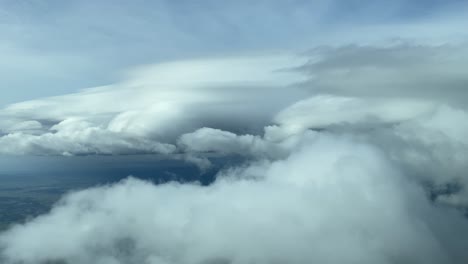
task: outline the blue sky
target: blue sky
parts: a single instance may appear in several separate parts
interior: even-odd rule
[[[63,1],[1,0],[0,5],[0,55],[3,59],[0,63],[0,88],[2,92],[1,105],[38,97],[68,93],[83,88],[107,84],[120,79],[122,73],[137,66],[178,59],[259,53],[282,50],[301,52],[320,44],[362,43],[400,38],[429,38],[439,34],[454,35],[460,33],[460,27],[466,24],[460,7],[465,6],[465,1],[416,0],[412,1],[343,1],[331,0],[309,1],[190,1],[186,0],[174,1]],[[426,32],[422,32],[409,27],[434,21],[444,21],[449,24],[442,29]],[[382,28],[369,34],[367,27]]]

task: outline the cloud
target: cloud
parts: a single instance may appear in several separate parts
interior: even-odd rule
[[[168,154],[175,152],[175,146],[161,143],[142,138],[136,138],[131,135],[125,134],[118,134],[100,127],[94,127],[88,122],[78,119],[71,118],[63,121],[58,124],[51,127],[51,132],[37,135],[20,132],[11,133],[0,138],[0,145],[3,147],[0,153],[4,154],[23,155],[62,155],[66,156],[73,155],[94,155],[98,154],[115,155],[132,153],[137,154],[155,153]],[[38,123],[31,121],[32,125],[38,125]]]
[[[462,1],[417,0],[413,1],[339,0],[301,1],[205,1],[201,4],[190,1],[70,1],[52,2],[23,0],[1,2],[0,11],[0,88],[2,92],[0,103],[27,100],[0,108],[0,155],[48,155],[52,156],[153,154],[160,159],[183,159],[206,171],[214,160],[235,158],[235,165],[224,163],[211,185],[172,182],[158,185],[133,178],[111,185],[99,186],[65,195],[48,213],[13,226],[0,234],[0,262],[8,264],[62,263],[77,264],[145,263],[149,264],[196,263],[467,263],[466,251],[468,194],[468,109],[466,104],[468,79],[466,72],[468,55],[466,3]],[[100,158],[90,157],[96,167]],[[134,68],[122,77],[121,71]],[[310,48],[300,55],[289,55]]]
[[[6,135],[0,138],[1,153],[14,154],[48,154],[56,155],[61,153],[82,154],[108,154],[159,153],[163,144],[174,142],[180,135],[204,126],[209,126],[232,130],[248,128],[251,130],[260,129],[269,122],[272,114],[280,109],[286,104],[295,100],[303,93],[298,89],[285,93],[283,88],[296,81],[301,79],[300,75],[286,69],[298,65],[301,59],[290,56],[262,56],[251,58],[235,58],[174,62],[142,68],[130,73],[128,80],[109,86],[92,88],[73,94],[23,102],[11,105],[0,111],[0,129]],[[257,109],[262,97],[267,90],[270,94],[269,104]],[[161,152],[171,152],[166,149]]]
[[[325,47],[314,49],[311,53],[312,59],[310,63],[304,66],[303,70],[309,73],[311,77],[307,87],[318,93],[363,97],[406,98],[432,100],[462,107],[467,107],[461,98],[467,96],[465,87],[468,82],[464,69],[465,62],[468,55],[467,44],[424,45],[404,43],[382,46],[366,46],[354,45],[335,47]]]
[[[462,45],[427,46],[404,43],[385,46],[353,46],[316,48],[309,54],[297,57],[278,54],[248,57],[233,57],[171,62],[142,67],[128,73],[124,80],[112,85],[87,89],[77,93],[28,101],[10,105],[0,111],[0,153],[19,155],[77,155],[164,154],[169,159],[184,159],[206,170],[209,165],[209,156],[235,155],[254,160],[275,160],[287,157],[290,152],[301,145],[303,136],[314,136],[309,130],[340,135],[372,143],[388,154],[390,159],[423,184],[429,184],[436,190],[454,184],[461,187],[458,192],[437,193],[437,201],[463,207],[468,205],[466,191],[468,184],[465,175],[467,161],[468,144],[464,138],[467,128],[466,107],[463,103],[465,76],[462,69],[465,61],[466,47]]]
[[[201,128],[192,133],[185,134],[181,136],[177,144],[187,151],[192,152],[214,152],[222,154],[228,154],[249,155],[258,156],[272,154],[269,150],[275,147],[264,140],[259,136],[251,135],[237,135],[231,132],[210,128]]]
[[[455,212],[434,206],[427,200],[421,187],[407,181],[379,150],[371,146],[343,139],[339,137],[323,135],[302,145],[283,160],[255,163],[222,172],[214,184],[204,187],[199,185],[170,183],[158,185],[131,178],[113,185],[93,188],[68,195],[48,214],[35,219],[24,225],[17,225],[0,236],[3,263],[37,263],[43,261],[62,261],[68,263],[298,263],[310,262],[353,263],[465,263],[468,256],[462,249],[463,239],[467,235],[468,223]]]
[[[40,145],[40,136],[54,137],[58,136],[51,128],[62,122],[72,123],[76,120],[86,121],[88,126],[118,138],[129,136],[165,144],[174,144],[180,135],[192,132],[202,127],[209,127],[237,133],[261,134],[265,126],[278,123],[284,131],[290,129],[289,134],[309,128],[320,128],[343,123],[389,124],[401,122],[433,112],[440,104],[457,108],[464,107],[462,98],[466,95],[462,85],[467,81],[463,72],[466,50],[465,46],[422,46],[403,44],[385,47],[375,46],[351,46],[317,49],[309,56],[310,62],[299,68],[306,58],[281,55],[221,58],[216,59],[170,62],[140,68],[128,74],[126,79],[116,84],[84,90],[78,93],[23,102],[8,106],[0,111],[0,129],[3,134],[24,134]],[[21,136],[10,137],[9,142],[20,140]],[[16,152],[25,154],[29,151],[21,148]],[[87,153],[71,149],[67,152]],[[24,143],[26,149],[35,149]],[[263,103],[266,95],[268,103]],[[13,153],[4,149],[3,153]],[[130,146],[128,153],[132,153]]]
[[[320,95],[299,101],[277,114],[274,121],[281,126],[294,132],[294,130],[302,131],[309,128],[324,128],[345,123],[355,125],[361,123],[379,123],[383,124],[390,123],[398,123],[424,115],[435,111],[436,103],[421,100],[409,99],[373,98],[342,97],[340,96]]]
[[[439,1],[435,0],[419,1],[388,1],[378,0],[368,1],[318,0],[312,2],[306,1],[286,0],[274,2],[266,1],[234,1],[230,2],[206,1],[201,4],[188,1],[176,2],[164,0],[153,1],[137,0],[131,2],[119,0],[103,0],[99,2],[87,0],[60,2],[40,2],[28,0],[2,1],[0,7],[0,67],[2,95],[0,105],[38,97],[56,95],[74,92],[83,87],[91,87],[114,82],[124,70],[140,65],[169,60],[243,54],[261,53],[267,51],[288,50],[301,51],[316,45],[342,45],[352,43],[381,44],[396,38],[410,39],[427,44],[462,41],[467,38],[466,29],[468,22],[465,12],[467,6],[464,1]]]
[[[11,262],[66,261],[70,263],[300,263],[308,262],[346,263],[465,263],[468,257],[463,249],[468,226],[464,213],[468,207],[468,140],[468,110],[463,100],[466,96],[465,83],[466,45],[421,45],[402,43],[382,46],[355,46],[321,47],[299,57],[277,55],[221,58],[163,63],[137,69],[117,84],[84,90],[74,94],[45,98],[9,105],[0,111],[0,153],[5,154],[28,155],[74,155],[158,153],[169,159],[184,159],[206,169],[213,157],[240,157],[241,165],[223,168],[212,185],[167,183],[161,185],[130,179],[114,185],[97,187],[68,195],[47,214],[12,228],[0,235],[3,262]],[[47,234],[61,234],[65,239],[38,240]]]

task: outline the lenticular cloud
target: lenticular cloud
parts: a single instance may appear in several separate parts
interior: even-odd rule
[[[406,180],[401,173],[390,164],[383,153],[371,146],[332,136],[308,134],[302,146],[292,152],[286,159],[275,161],[261,161],[223,171],[212,185],[203,187],[195,184],[170,183],[159,185],[131,178],[113,185],[89,189],[66,196],[49,214],[37,218],[25,225],[16,226],[1,236],[3,262],[12,263],[116,263],[366,263],[464,263],[468,256],[463,249],[463,238],[467,235],[468,223],[453,211],[435,207],[426,199],[423,188]],[[459,230],[453,233],[453,224]]]

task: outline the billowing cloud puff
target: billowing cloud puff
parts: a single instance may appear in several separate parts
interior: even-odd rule
[[[21,155],[82,155],[99,154],[114,155],[132,153],[154,153],[169,154],[175,152],[175,146],[158,142],[143,138],[135,138],[132,134],[118,133],[114,132],[101,127],[94,126],[88,122],[77,118],[69,118],[51,127],[50,132],[39,134],[31,134],[23,131],[19,132],[11,133],[0,138],[0,144],[3,148],[2,153]]]
[[[422,188],[408,181],[387,160],[384,154],[374,147],[333,136],[316,135],[283,160],[254,163],[248,166],[234,168],[220,173],[216,182],[208,186],[171,183],[156,186],[151,183],[133,179],[129,179],[113,185],[93,188],[68,195],[48,214],[37,218],[27,224],[14,227],[0,236],[3,263],[98,263],[155,263],[303,263],[307,262],[346,263],[466,263],[468,255],[463,249],[468,230],[468,223],[457,212],[435,207],[426,199]]]
[[[201,128],[194,132],[182,135],[178,141],[178,145],[188,152],[214,152],[222,154],[231,154],[259,156],[264,156],[273,155],[274,149],[276,146],[271,143],[264,140],[259,136],[251,135],[237,135],[231,132],[209,128]]]

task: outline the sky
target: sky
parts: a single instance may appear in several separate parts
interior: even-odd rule
[[[138,66],[173,60],[283,51],[301,52],[320,44],[339,44],[384,42],[400,38],[442,42],[462,38],[465,33],[466,17],[464,13],[465,1],[441,1],[437,0],[419,1],[339,1],[333,0],[305,1],[222,1],[149,1],[139,0],[130,2],[126,1],[62,1],[2,0],[0,6],[0,52],[2,59],[0,66],[2,96],[0,105],[47,96],[69,93],[83,88],[105,85],[118,81],[125,72]]]
[[[468,236],[468,104],[468,78],[466,73],[468,57],[468,3],[464,1],[419,0],[217,1],[64,1],[0,0],[0,165],[4,171],[20,170],[41,171],[45,167],[58,167],[66,174],[96,174],[112,160],[115,174],[129,173],[128,178],[104,185],[77,190],[64,195],[49,212],[15,225],[0,233],[0,263],[26,263],[116,264],[121,263],[169,264],[188,263],[212,264],[243,263],[467,263],[468,255],[465,241]],[[155,164],[183,164],[190,167],[181,178],[162,183],[133,175],[138,164],[152,164],[147,167],[156,172]],[[209,172],[213,179],[207,182],[192,181]]]

